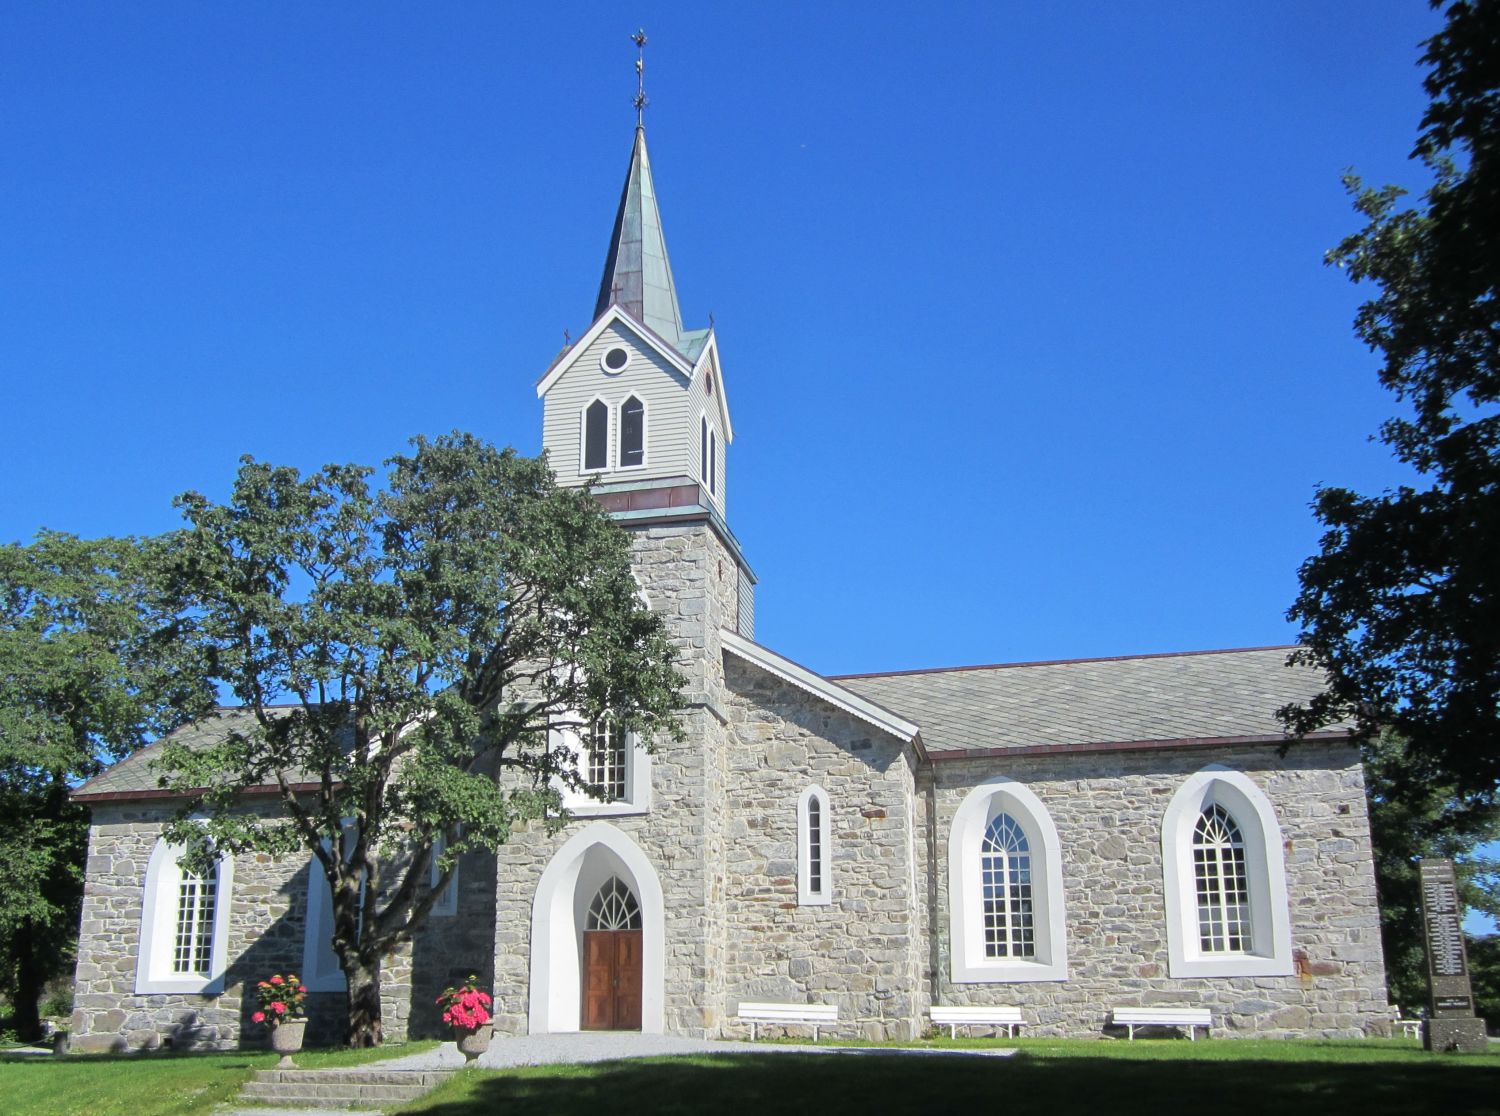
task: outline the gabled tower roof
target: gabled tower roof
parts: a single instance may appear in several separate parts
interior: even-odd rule
[[[630,164],[614,226],[594,314],[595,321],[615,302],[679,351],[683,345],[683,327],[653,183],[644,129],[637,125]]]

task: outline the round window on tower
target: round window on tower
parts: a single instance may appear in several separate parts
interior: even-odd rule
[[[607,350],[601,358],[601,367],[606,374],[618,374],[626,368],[629,362],[629,353],[625,348],[616,346]]]

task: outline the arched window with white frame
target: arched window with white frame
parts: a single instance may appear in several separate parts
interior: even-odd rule
[[[1047,981],[1067,979],[1067,945],[1059,838],[1048,810],[1032,791],[1012,779],[998,775],[970,791],[955,813],[948,841],[950,964],[954,983]]]
[[[618,465],[621,469],[642,466],[645,462],[646,420],[646,408],[642,400],[632,395],[621,404],[619,414],[619,454]]]
[[[798,901],[800,905],[830,905],[832,900],[832,829],[829,797],[822,787],[814,785],[806,788],[799,797],[797,809],[798,855]]]
[[[1271,801],[1246,774],[1215,764],[1188,777],[1169,802],[1162,822],[1162,857],[1167,924],[1169,975],[1180,977],[1289,975],[1295,970],[1291,952],[1290,920],[1281,833]]]
[[[179,863],[186,848],[159,839],[153,849],[146,872],[135,989],[137,994],[168,993],[212,994],[222,991],[227,964],[229,913],[233,881],[233,858],[226,853],[220,856],[211,872],[201,875]]]

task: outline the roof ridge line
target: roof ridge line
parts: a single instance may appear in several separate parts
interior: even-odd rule
[[[987,670],[998,670],[1046,666],[1075,665],[1084,663],[1129,661],[1151,659],[1191,657],[1281,650],[1294,651],[1301,645],[1292,644],[1194,650],[1190,651],[1144,653],[1124,655],[982,664],[829,675],[823,676],[832,681]]]

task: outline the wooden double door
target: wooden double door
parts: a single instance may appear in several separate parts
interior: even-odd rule
[[[641,1025],[642,953],[642,932],[638,929],[620,930],[590,930],[584,932],[584,971],[582,1017],[582,1028],[586,1030],[639,1030]]]

